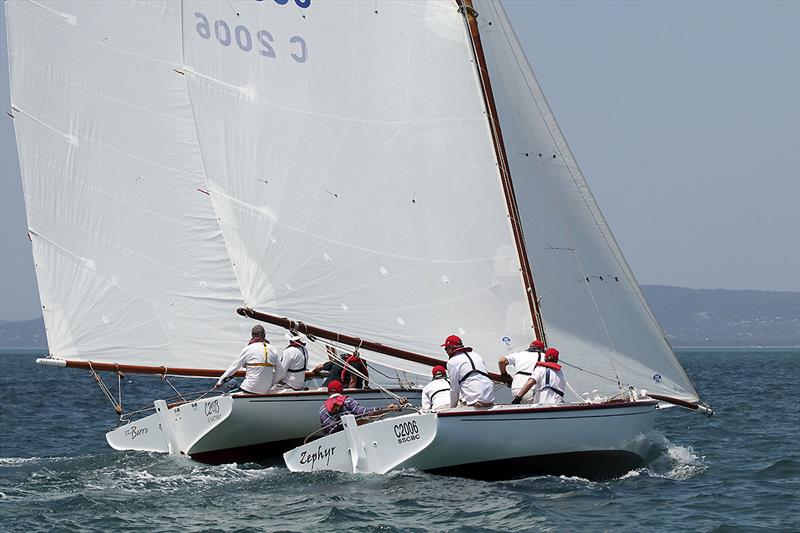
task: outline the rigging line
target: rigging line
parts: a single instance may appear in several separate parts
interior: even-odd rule
[[[362,378],[365,382],[370,383],[369,377],[359,371],[351,365],[346,362],[346,360],[337,353],[331,354],[333,358],[341,363],[344,370],[348,370],[358,377]],[[374,386],[383,393],[390,396],[399,401],[404,401],[405,399],[389,390],[376,382],[372,382],[373,387]],[[325,340],[322,344],[328,344]]]
[[[612,383],[619,383],[618,379],[611,378],[592,371],[588,370],[576,365],[560,360],[559,363],[563,365],[568,366],[575,369],[595,376],[608,381]]]
[[[353,351],[348,349],[343,348],[344,344],[340,343],[336,344],[331,341],[324,341],[323,339],[322,343],[328,345],[329,345],[335,349],[337,348],[346,353]],[[394,377],[388,375],[373,367],[373,371],[391,380],[397,379],[399,382],[399,378],[397,375]],[[370,381],[368,377],[364,376],[358,376]],[[379,364],[381,363],[375,362],[373,359],[372,364]],[[422,374],[412,373],[415,375],[420,375]],[[392,369],[396,372],[399,371],[396,369]],[[366,360],[370,361],[371,357]],[[339,356],[336,353],[335,356]]]
[[[116,413],[121,416],[122,414],[122,409],[121,404],[114,399],[113,394],[96,371],[92,367],[91,361],[89,361],[89,373],[97,384],[101,391],[113,406]]]
[[[566,163],[567,159],[564,155],[553,131],[544,115],[519,59],[511,42],[508,32],[504,27],[502,33],[506,38],[511,54],[514,59],[531,96],[537,107],[554,144],[565,162],[565,166],[570,175],[578,193],[582,198],[594,221],[626,279],[633,289],[639,301],[651,320],[662,333],[663,338],[663,331],[651,311],[638,287],[638,283],[632,278],[633,274],[626,260],[621,255],[621,251],[617,242],[610,233],[610,228],[606,233],[597,218],[598,214],[607,229],[608,225],[598,207],[595,199],[588,190],[588,186],[577,162],[574,157],[558,124],[540,87],[539,91],[557,132],[563,140],[567,152],[575,166],[587,190],[596,209],[593,210],[583,191],[570,165]],[[497,16],[497,19],[501,26],[505,26],[503,20],[499,15],[496,6],[492,4]],[[538,87],[538,82],[533,74],[529,64],[528,67]],[[609,241],[609,235],[613,241],[614,247]],[[665,345],[669,346],[664,337]],[[620,250],[619,254],[614,250]]]
[[[623,390],[619,375],[613,355],[618,351],[609,331],[603,314],[597,302],[591,283],[586,282],[587,291],[591,298],[593,306],[598,316],[606,338],[609,344],[610,351],[607,352],[612,368],[617,380],[617,385],[622,393]],[[573,253],[579,268],[584,276],[584,280],[586,273],[578,253]]]

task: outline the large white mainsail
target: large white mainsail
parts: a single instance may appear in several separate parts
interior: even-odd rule
[[[174,70],[182,66],[180,5],[170,1],[23,1],[6,1],[12,103],[30,232],[50,352],[59,358],[175,367],[224,368],[246,337],[248,323],[234,314],[241,297],[205,187],[205,179],[184,77]]]
[[[697,392],[673,354],[614,238],[548,105],[500,2],[496,0],[474,0],[478,23],[522,222],[528,256],[531,262],[548,341],[562,350],[564,361],[578,365],[594,374],[571,371],[568,378],[580,391],[590,387],[607,392],[615,390],[617,374],[623,385],[630,384],[650,391],[696,401]],[[595,373],[607,377],[599,380]]]
[[[185,70],[212,198],[247,306],[429,355],[447,334],[460,333],[496,368],[496,357],[505,351],[503,336],[523,345],[532,339],[532,324],[478,80],[463,19],[453,0],[422,2],[219,2],[188,0],[183,1]],[[429,373],[418,365],[370,353],[367,357],[394,367]]]

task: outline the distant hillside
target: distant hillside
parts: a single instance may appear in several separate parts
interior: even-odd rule
[[[672,346],[800,346],[800,293],[746,290],[694,289],[655,285],[644,285],[643,290],[647,299]],[[42,318],[31,320],[12,322],[0,320],[0,348],[47,348]]]
[[[38,348],[47,349],[47,344],[43,319],[40,317],[35,319],[20,321],[10,321],[0,320],[0,348]]]
[[[646,284],[642,288],[652,309],[673,346],[800,346],[800,293],[750,290],[694,289]]]

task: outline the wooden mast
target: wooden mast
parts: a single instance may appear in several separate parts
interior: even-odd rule
[[[472,0],[456,0],[468,26],[471,39],[472,49],[481,85],[484,101],[492,135],[494,147],[499,169],[508,212],[520,264],[520,268],[536,337],[546,343],[546,338],[539,307],[531,269],[527,253],[511,176],[507,156],[492,90],[491,82],[483,50],[477,23],[477,13],[473,7]]]

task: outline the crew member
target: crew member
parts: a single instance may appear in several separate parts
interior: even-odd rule
[[[280,368],[280,361],[276,350],[271,346],[266,338],[265,329],[260,325],[255,325],[251,331],[251,339],[246,347],[242,351],[238,357],[222,375],[214,386],[214,390],[226,382],[244,365],[246,369],[244,381],[239,388],[243,392],[253,394],[265,394],[273,384],[273,378],[275,367]]]
[[[326,346],[327,355],[329,360],[316,366],[311,372],[311,376],[325,378],[322,384],[322,387],[326,387],[334,380],[339,381],[340,379],[343,368],[342,357],[337,354],[336,350],[331,345]]]
[[[289,342],[281,357],[281,363],[280,370],[276,372],[273,380],[278,384],[273,388],[299,391],[304,389],[308,362],[308,351],[300,335],[294,332],[290,332],[284,336]]]
[[[368,368],[366,362],[361,359],[357,351],[346,358],[344,367],[341,372],[340,379],[345,388],[359,389],[368,387]]]
[[[426,412],[435,411],[450,407],[450,383],[447,378],[446,367],[438,365],[433,367],[432,371],[433,377],[432,381],[424,386],[421,393],[422,410]]]
[[[545,361],[537,363],[531,376],[523,387],[515,397],[511,404],[518,404],[527,393],[532,388],[536,385],[536,396],[535,403],[542,404],[556,404],[563,403],[564,389],[566,385],[566,380],[559,364],[558,365],[559,351],[553,347],[546,349],[545,356]]]
[[[512,395],[521,397],[521,403],[529,404],[533,403],[534,391],[530,391],[524,395],[519,395],[519,392],[531,376],[536,365],[542,358],[544,347],[543,342],[537,339],[530,343],[529,348],[524,351],[516,352],[499,358],[498,364],[501,375],[510,378],[507,368],[510,365],[514,367],[515,373],[511,382]]]
[[[384,408],[367,408],[362,406],[355,400],[343,394],[343,387],[341,382],[337,380],[332,380],[327,387],[330,396],[321,407],[319,412],[320,418],[320,426],[325,435],[341,430],[341,417],[346,414],[352,414],[358,416],[370,414],[375,415],[393,411],[397,411],[401,408],[396,404],[391,404]]]
[[[450,407],[463,406],[488,407],[494,405],[495,397],[493,384],[488,374],[484,360],[470,347],[465,347],[460,337],[451,334],[442,345],[450,358],[447,364],[447,373],[450,377],[451,382],[450,393]]]

